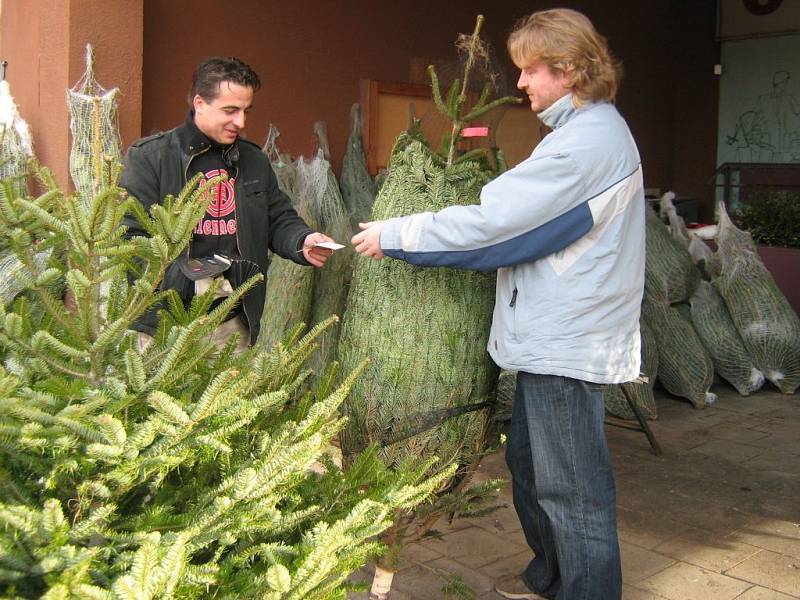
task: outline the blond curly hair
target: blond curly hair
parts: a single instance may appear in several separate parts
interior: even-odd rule
[[[582,13],[569,9],[554,9],[536,12],[518,21],[508,39],[507,46],[510,56],[518,68],[524,69],[536,62],[545,63],[555,74],[564,73],[573,94],[573,101],[577,107],[592,101],[614,101],[622,73],[622,66],[609,51],[606,38],[597,32],[590,20]]]

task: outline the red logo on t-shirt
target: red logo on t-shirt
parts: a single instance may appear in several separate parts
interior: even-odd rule
[[[231,235],[236,233],[237,227],[235,215],[235,178],[231,178],[214,184],[211,190],[211,201],[207,209],[205,217],[195,227],[194,233],[206,235]],[[204,173],[199,185],[200,189],[208,185],[208,181],[215,177],[227,175],[227,171],[223,169],[215,169]],[[228,220],[223,218],[233,213],[233,218]]]
[[[235,180],[233,177],[216,184],[211,191],[212,200],[207,210],[209,216],[215,218],[221,218],[235,211],[235,192],[234,188]],[[201,190],[206,185],[208,180],[218,176],[224,176],[228,174],[226,170],[222,169],[215,169],[204,174],[204,178],[200,183]]]

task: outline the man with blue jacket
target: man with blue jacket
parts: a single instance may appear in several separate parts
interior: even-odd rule
[[[532,111],[552,130],[526,160],[483,187],[480,205],[450,207],[436,213],[424,213],[365,224],[353,240],[357,251],[376,260],[386,256],[421,265],[497,271],[496,300],[488,351],[499,367],[519,371],[506,457],[512,476],[514,505],[535,556],[522,574],[519,589],[496,588],[505,598],[613,599],[622,597],[614,480],[604,432],[603,385],[635,380],[640,370],[639,314],[644,282],[645,206],[640,158],[630,131],[613,104],[621,71],[602,37],[584,15],[566,8],[536,12],[518,23],[508,40],[509,53],[521,72],[517,86],[527,94]]]

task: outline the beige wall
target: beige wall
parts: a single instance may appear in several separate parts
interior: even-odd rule
[[[51,168],[62,186],[68,183],[69,121],[65,98],[66,90],[82,76],[85,68],[85,44],[91,42],[95,51],[95,73],[100,84],[107,88],[118,86],[123,90],[119,100],[120,128],[124,145],[138,137],[141,127],[141,97],[143,0],[3,0],[0,16],[0,55],[8,61],[7,78],[21,115],[30,124],[36,154],[41,162]]]

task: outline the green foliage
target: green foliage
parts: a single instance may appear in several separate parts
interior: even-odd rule
[[[366,365],[358,364],[333,387],[334,365],[313,389],[306,364],[320,335],[334,323],[330,318],[300,338],[297,328],[268,353],[256,348],[235,356],[235,339],[219,350],[208,337],[240,298],[261,276],[254,277],[210,313],[214,287],[185,308],[173,294],[157,291],[167,264],[186,249],[193,225],[205,211],[209,197],[192,182],[178,197],[168,197],[148,214],[116,185],[117,168],[107,164],[100,191],[90,198],[64,197],[45,170],[38,173],[46,191],[34,198],[5,193],[0,199],[0,239],[21,261],[20,294],[10,303],[0,303],[0,557],[0,596],[11,598],[188,598],[344,599],[347,575],[382,549],[373,539],[391,524],[397,511],[409,511],[437,490],[453,470],[426,479],[430,461],[387,471],[371,448],[344,473],[322,453],[346,422],[337,411]],[[132,328],[137,318],[158,302],[162,306],[159,332],[144,350]],[[125,239],[124,214],[134,214],[149,236]],[[34,259],[45,247],[51,251],[44,265]],[[320,461],[325,469],[320,476],[311,467]]]
[[[776,191],[761,191],[753,194],[732,214],[732,218],[738,227],[749,232],[756,243],[762,245],[800,248],[800,192]]]

